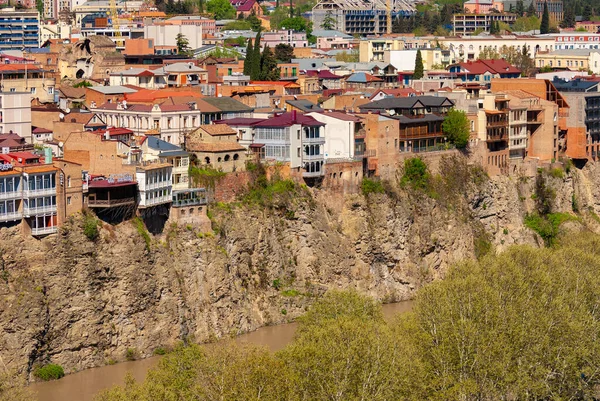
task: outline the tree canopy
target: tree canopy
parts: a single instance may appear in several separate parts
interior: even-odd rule
[[[229,0],[208,0],[206,4],[207,11],[214,15],[215,20],[230,19],[235,18],[236,14],[236,10],[231,4]]]
[[[542,18],[540,26],[540,34],[548,34],[550,31],[550,19],[548,7],[547,2],[544,2],[544,4]]]
[[[416,54],[414,71],[413,75],[413,79],[422,79],[424,75],[424,68],[421,51],[418,49]]]
[[[465,111],[452,108],[448,113],[442,125],[442,129],[445,135],[447,135],[449,141],[454,144],[458,148],[465,148],[468,143],[470,135],[470,122]]]
[[[284,63],[290,63],[294,55],[294,50],[292,46],[288,44],[284,43],[280,43],[275,46],[275,52],[274,52],[276,60],[277,60]]]

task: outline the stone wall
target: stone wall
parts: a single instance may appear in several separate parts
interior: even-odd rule
[[[251,178],[251,173],[244,171],[240,171],[238,172],[233,172],[226,175],[217,182],[213,194],[213,201],[218,202],[229,202],[234,201],[237,197],[239,195],[246,191]]]

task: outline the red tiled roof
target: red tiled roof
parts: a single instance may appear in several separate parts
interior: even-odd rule
[[[214,124],[226,124],[230,126],[250,126],[260,122],[264,120],[265,119],[255,118],[243,118],[239,117],[241,118],[235,118],[223,120],[213,121]]]
[[[109,133],[109,136],[132,135],[133,135],[133,131],[129,129],[125,128],[116,127],[112,127],[105,130],[99,130],[95,131],[96,134],[103,135],[106,133]]]
[[[260,127],[287,127],[291,126],[295,124],[299,124],[307,126],[324,126],[325,124],[320,122],[316,120],[312,117],[296,112],[286,112],[264,120],[253,125]],[[294,119],[294,114],[295,116],[295,122]]]
[[[153,102],[158,99],[163,99],[171,97],[182,97],[182,96],[199,98],[203,96],[198,92],[192,91],[177,91],[165,89],[152,90],[148,89],[143,89],[137,92],[129,94],[125,94],[125,99],[129,102]]]
[[[493,74],[520,73],[521,71],[507,62],[503,59],[498,59],[484,60],[480,60],[464,62],[459,64],[461,68],[467,71],[472,74],[480,75],[489,72]]]
[[[230,0],[231,5],[235,7],[238,12],[247,12],[251,11],[252,8],[256,2],[256,0]]]
[[[35,134],[46,133],[51,133],[54,131],[44,128],[40,127],[36,127],[32,132]]]

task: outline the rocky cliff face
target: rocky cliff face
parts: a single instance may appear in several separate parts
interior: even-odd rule
[[[40,240],[24,237],[15,229],[0,229],[0,357],[6,366],[29,372],[35,364],[54,361],[70,372],[125,359],[127,353],[148,356],[158,347],[168,346],[184,338],[199,341],[252,330],[264,325],[281,323],[300,315],[316,295],[330,288],[357,288],[387,302],[410,298],[418,287],[429,281],[443,276],[449,265],[456,261],[474,256],[478,249],[492,243],[497,250],[516,243],[542,244],[537,235],[523,225],[523,216],[535,208],[535,177],[496,177],[462,189],[455,203],[450,195],[444,202],[414,191],[396,190],[383,194],[338,196],[318,190],[312,191],[310,198],[269,208],[246,205],[212,208],[214,233],[201,233],[193,226],[169,226],[163,235],[154,237],[148,246],[133,223],[127,222],[115,227],[104,225],[97,240],[92,242],[83,235],[81,218],[74,218],[59,234]],[[554,190],[553,210],[567,212],[574,206],[591,221],[600,207],[600,169],[593,165],[562,176],[545,174],[547,184]]]

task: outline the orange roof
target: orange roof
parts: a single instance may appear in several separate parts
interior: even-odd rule
[[[137,92],[129,94],[125,94],[125,100],[133,102],[153,102],[158,99],[163,99],[171,97],[188,97],[201,98],[202,96],[199,92],[191,91],[177,91],[165,89],[152,90],[148,89],[143,89]]]
[[[54,172],[58,170],[58,168],[57,168],[52,165],[47,165],[43,164],[45,165],[26,166],[22,166],[24,172],[27,173],[37,173],[50,172]]]
[[[236,131],[226,124],[213,124],[209,125],[203,125],[198,128],[201,129],[207,133],[212,136],[223,135],[236,135],[237,133]]]
[[[250,83],[253,85],[276,85],[288,87],[293,88],[300,88],[300,85],[293,82],[277,81],[251,81]]]

